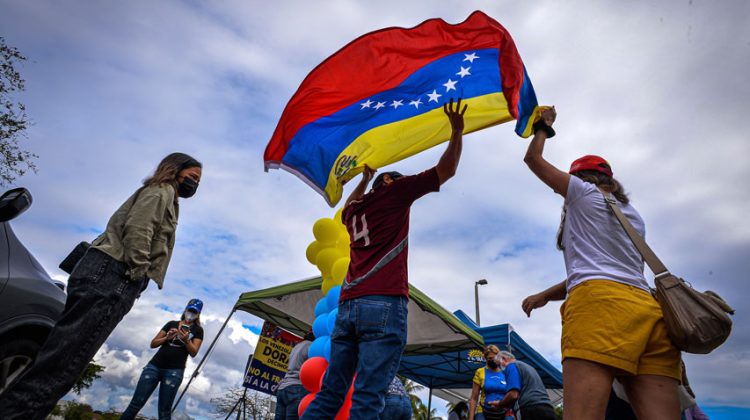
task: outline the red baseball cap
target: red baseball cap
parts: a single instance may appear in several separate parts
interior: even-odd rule
[[[572,162],[569,172],[571,174],[585,170],[594,170],[611,177],[613,174],[611,167],[605,159],[599,156],[593,155],[586,155]]]

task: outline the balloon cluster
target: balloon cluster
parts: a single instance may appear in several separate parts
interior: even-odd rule
[[[341,209],[339,209],[333,218],[323,218],[316,221],[313,227],[313,233],[316,239],[306,248],[306,256],[308,261],[319,269],[323,279],[322,290],[324,297],[333,288],[342,284],[348,270],[350,250],[350,238],[347,230],[341,220]]]
[[[305,362],[300,369],[300,379],[304,388],[311,393],[302,398],[298,407],[298,416],[301,417],[309,405],[315,398],[322,387],[324,375],[328,365],[328,361],[322,357],[312,357]],[[352,383],[345,397],[344,403],[333,420],[348,420],[352,404],[352,397],[354,390],[354,383]]]
[[[330,359],[331,345],[330,335],[333,331],[338,310],[338,305],[341,289],[341,285],[345,278],[348,270],[350,259],[350,238],[347,230],[341,220],[341,209],[339,209],[333,218],[323,218],[316,221],[313,227],[313,232],[315,239],[306,249],[306,257],[310,263],[316,265],[320,271],[323,281],[321,287],[323,297],[316,303],[314,311],[315,319],[312,326],[313,332],[316,338],[308,350],[308,359],[302,366],[300,370],[300,379],[303,385],[310,393],[302,399],[297,410],[300,417],[322,386],[324,376]],[[349,412],[352,403],[351,399],[354,388],[353,382],[341,408],[334,420],[345,420],[349,418]]]

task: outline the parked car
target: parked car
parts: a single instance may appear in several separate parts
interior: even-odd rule
[[[32,203],[31,193],[24,188],[17,188],[0,195],[0,393],[32,363],[39,349],[64,308],[66,297],[63,283],[54,281],[15,235],[9,222],[30,207]]]

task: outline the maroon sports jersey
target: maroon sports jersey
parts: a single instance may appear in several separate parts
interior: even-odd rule
[[[428,193],[439,191],[440,184],[436,169],[433,168],[416,175],[403,177],[366,194],[359,200],[352,201],[343,211],[342,219],[346,226],[351,239],[350,263],[348,272],[342,288],[340,300],[345,300],[368,295],[400,295],[408,297],[407,257],[410,207],[414,201]]]

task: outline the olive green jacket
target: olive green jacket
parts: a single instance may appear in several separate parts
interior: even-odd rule
[[[92,247],[100,250],[115,259],[128,265],[129,269],[127,274],[130,279],[135,281],[148,277],[157,283],[160,290],[162,287],[174,245],[179,209],[174,188],[171,184],[161,184],[141,188],[123,203],[110,219],[105,232],[93,241]]]

